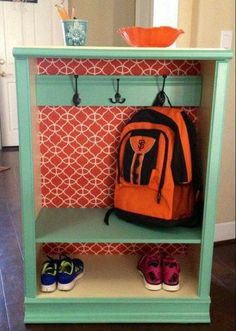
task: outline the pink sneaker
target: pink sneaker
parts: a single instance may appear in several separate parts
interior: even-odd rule
[[[176,259],[170,256],[167,256],[162,259],[163,283],[163,289],[169,291],[175,291],[179,290],[180,286],[179,285],[179,279],[180,267]]]
[[[162,278],[161,261],[160,257],[157,255],[144,255],[139,260],[137,268],[139,272],[143,277],[144,283],[146,288],[150,290],[160,290],[162,287]]]

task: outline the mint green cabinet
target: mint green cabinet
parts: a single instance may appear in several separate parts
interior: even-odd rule
[[[217,190],[224,111],[225,94],[227,82],[228,61],[233,57],[229,50],[215,49],[182,49],[73,47],[51,48],[20,48],[14,48],[16,69],[20,148],[21,195],[25,270],[25,323],[131,322],[138,323],[151,322],[204,323],[210,321],[209,309],[210,303],[209,291],[210,287]],[[42,105],[71,105],[71,77],[62,75],[48,77],[37,75],[37,58],[121,59],[199,60],[201,64],[201,77],[171,77],[168,89],[174,104],[178,105],[181,101],[186,105],[200,106],[199,119],[199,128],[204,180],[204,210],[202,228],[145,229],[120,221],[113,216],[111,220],[112,226],[108,227],[103,223],[104,209],[48,208],[42,207],[40,181],[40,159],[37,106]],[[182,258],[182,289],[176,293],[146,291],[141,285],[136,270],[137,256],[88,256],[84,258],[87,270],[86,275],[77,289],[67,293],[56,292],[51,294],[39,293],[39,280],[40,250],[42,243],[59,243],[57,242],[76,243],[181,243],[189,246],[189,256]],[[127,99],[125,105],[148,105],[156,87],[156,77],[120,76],[125,87]],[[88,91],[83,105],[107,105],[107,100],[114,92],[107,76],[95,76],[91,77],[80,77],[79,87],[84,94]],[[174,93],[180,86],[186,93]],[[140,100],[145,87],[145,98]],[[119,264],[119,273],[113,266]],[[91,93],[97,87],[98,94]]]

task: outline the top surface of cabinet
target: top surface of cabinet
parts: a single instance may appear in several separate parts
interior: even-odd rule
[[[204,60],[228,60],[232,58],[233,54],[231,50],[216,48],[218,49],[208,48],[177,48],[173,49],[165,48],[127,47],[91,47],[80,47],[17,47],[13,49],[13,54],[16,58],[27,57],[69,57],[92,58],[134,58],[138,59],[141,58],[150,59],[154,58],[165,59],[181,59]]]

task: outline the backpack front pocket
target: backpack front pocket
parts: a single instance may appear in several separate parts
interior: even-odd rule
[[[126,182],[133,184],[142,185],[148,185],[151,177],[152,171],[156,167],[158,146],[160,132],[156,130],[136,130],[131,133],[129,137],[125,142],[123,159],[122,164],[122,176]]]

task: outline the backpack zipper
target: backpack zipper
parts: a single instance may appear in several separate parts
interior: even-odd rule
[[[129,131],[125,134],[120,142],[118,149],[117,166],[117,181],[119,185],[120,183],[120,161],[119,163],[120,159],[120,151],[122,144],[124,140],[130,132],[134,131],[132,130]]]
[[[162,170],[161,177],[157,194],[157,202],[159,205],[161,198],[161,193],[164,183],[165,175],[166,171],[167,159],[168,155],[169,143],[168,138],[165,132],[160,130],[160,131],[163,135],[164,136],[166,145],[164,157]]]

